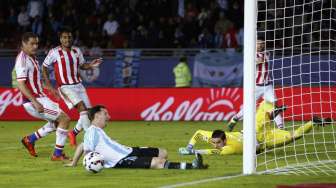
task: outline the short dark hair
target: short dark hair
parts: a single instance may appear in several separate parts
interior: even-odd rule
[[[105,106],[101,105],[97,105],[93,107],[88,110],[88,116],[90,121],[91,121],[93,120],[96,113],[101,111],[101,109],[106,108]]]
[[[59,37],[64,33],[72,33],[72,29],[69,27],[65,27],[67,26],[63,27],[59,30]]]
[[[179,61],[182,62],[187,62],[187,57],[185,56],[181,56],[183,57],[180,57]]]
[[[224,131],[220,130],[214,130],[212,134],[212,138],[220,138],[224,141],[226,139],[226,135]]]
[[[30,38],[38,38],[38,35],[34,33],[30,32],[27,32],[23,34],[21,38],[21,41],[26,43],[27,42],[28,42]]]

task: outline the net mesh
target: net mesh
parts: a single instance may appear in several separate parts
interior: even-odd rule
[[[268,0],[266,1],[258,1],[257,8],[257,34],[258,42],[263,41],[265,48],[257,51],[257,55],[263,51],[264,56],[260,55],[268,67],[259,65],[257,59],[257,88],[262,89],[264,94],[264,99],[278,106],[284,105],[288,108],[281,113],[282,119],[268,120],[264,118],[264,122],[259,122],[257,114],[257,139],[259,134],[260,151],[256,157],[257,172],[262,173],[314,175],[320,174],[331,175],[336,175],[336,134],[335,130],[336,108],[336,18],[335,1],[331,0]],[[324,126],[314,121],[314,116],[322,118],[316,120],[324,120],[330,118]],[[281,125],[285,126],[283,130],[278,129]],[[269,82],[260,80],[269,78]],[[275,97],[272,102],[272,93]]]

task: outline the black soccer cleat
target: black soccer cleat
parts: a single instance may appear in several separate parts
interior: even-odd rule
[[[197,153],[195,153],[195,158],[192,162],[192,165],[194,169],[207,169],[208,167],[208,165],[207,164],[203,164],[203,159],[201,154]]]
[[[322,118],[317,116],[313,116],[313,123],[319,126],[323,126],[323,127],[328,125],[333,124],[333,120],[330,118]]]
[[[278,115],[283,112],[287,109],[287,106],[285,105],[281,105],[283,106],[276,106],[272,112],[270,114],[270,119],[272,120]]]

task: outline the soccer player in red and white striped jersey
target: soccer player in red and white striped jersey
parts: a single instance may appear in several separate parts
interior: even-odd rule
[[[23,106],[28,113],[34,117],[48,121],[45,125],[30,135],[23,138],[21,142],[27,149],[32,156],[37,157],[37,155],[34,147],[37,140],[56,130],[56,142],[54,154],[53,154],[51,159],[55,161],[64,160],[68,159],[63,152],[63,148],[66,141],[70,120],[68,116],[59,108],[58,104],[52,101],[44,94],[41,82],[40,69],[39,64],[35,56],[38,48],[38,36],[32,33],[25,33],[22,37],[22,51],[18,55],[16,59],[15,68],[19,89],[23,95]]]
[[[265,50],[265,41],[261,40],[257,40],[256,49],[256,83],[255,94],[256,100],[259,100],[262,96],[265,101],[270,103],[275,104],[277,100],[271,80],[269,73],[269,55]],[[243,109],[240,109],[240,110],[230,121],[228,125],[229,129],[229,131],[232,131],[234,127],[237,122],[238,121],[243,119]],[[278,128],[283,129],[283,120],[281,114],[278,114],[274,119],[275,122]]]
[[[90,121],[87,114],[87,108],[91,108],[91,105],[85,89],[81,82],[82,82],[79,73],[80,69],[86,70],[87,69],[92,69],[98,67],[102,63],[102,59],[94,59],[91,63],[86,63],[82,53],[80,49],[72,45],[73,39],[72,34],[70,29],[64,28],[59,32],[60,41],[61,45],[57,47],[50,50],[48,54],[43,63],[43,67],[42,71],[45,82],[47,88],[52,94],[58,98],[62,97],[64,101],[67,105],[69,109],[76,108],[80,114],[79,120],[74,128],[68,135],[72,146],[76,146],[76,136],[82,129],[86,130],[90,125]],[[48,67],[53,66],[58,89],[58,91],[54,88],[50,82]]]

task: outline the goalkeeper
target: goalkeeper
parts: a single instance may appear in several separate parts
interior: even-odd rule
[[[325,119],[314,116],[312,121],[310,121],[301,126],[292,132],[287,131],[277,128],[271,127],[271,120],[284,110],[287,109],[282,107],[278,108],[274,108],[274,104],[264,101],[263,101],[258,108],[256,115],[256,137],[257,141],[260,145],[260,149],[262,150],[266,148],[273,148],[278,146],[282,146],[290,143],[302,137],[307,133],[311,131],[314,125],[320,126],[324,126],[333,122],[329,117]]]
[[[301,138],[304,134],[310,132],[314,123],[318,125],[323,125],[327,122],[331,123],[331,120],[325,120],[320,118],[314,117],[312,121],[314,122],[310,121],[305,124],[301,126],[292,133],[291,132],[271,127],[270,121],[274,119],[277,115],[286,108],[276,108],[275,110],[273,104],[264,101],[260,105],[257,111],[256,118],[256,134],[257,152],[266,148],[272,148],[286,144],[290,143],[294,140]],[[222,155],[237,154],[241,154],[243,150],[243,136],[241,132],[225,132],[221,130],[209,131],[202,130],[198,130],[193,136],[186,147],[179,148],[179,153],[182,155],[190,155],[195,153],[206,154],[217,154]],[[195,144],[199,141],[204,141],[212,145],[214,147],[210,149],[194,149]]]
[[[206,155],[217,154],[222,155],[237,154],[241,154],[243,150],[243,146],[242,133],[238,132],[234,132],[226,133],[224,131],[220,130],[209,131],[203,130],[197,130],[193,136],[190,140],[186,148],[182,147],[183,148],[179,148],[179,153],[182,155],[190,155],[196,153],[204,154]],[[204,141],[212,145],[214,147],[211,149],[203,149],[195,150],[194,147],[197,142],[198,141]]]

